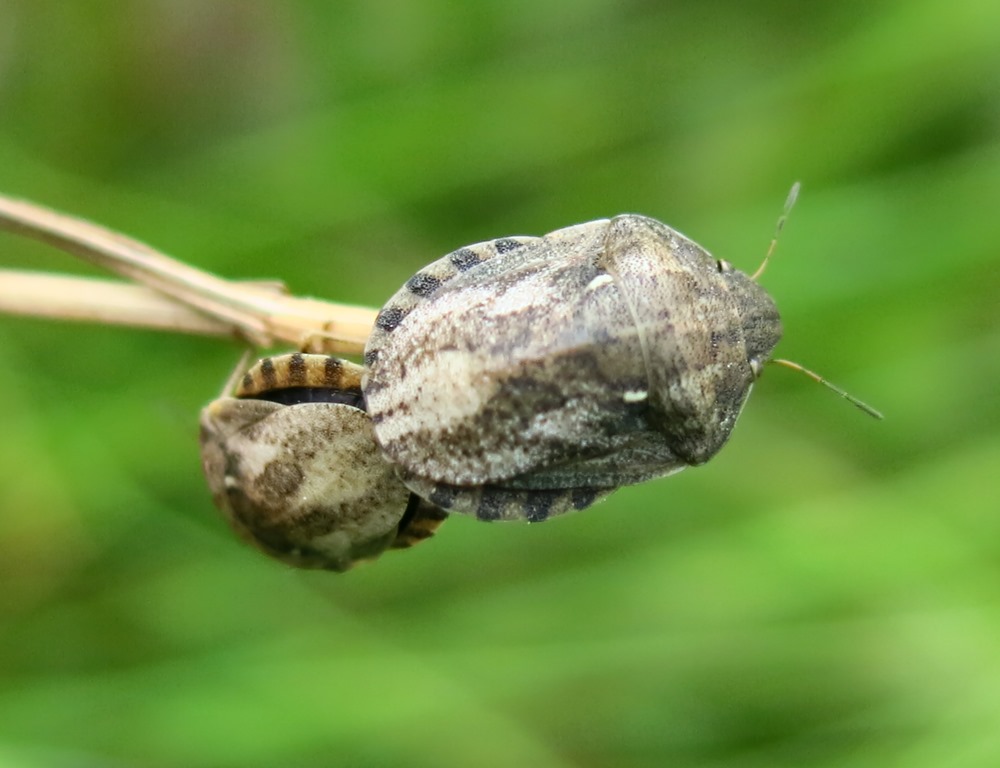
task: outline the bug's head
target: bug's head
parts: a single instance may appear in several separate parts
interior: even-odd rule
[[[780,233],[789,214],[797,199],[800,188],[799,182],[795,182],[790,189],[783,211],[777,222],[774,235],[763,261],[751,276],[737,270],[724,260],[717,261],[717,267],[735,301],[741,321],[748,361],[755,380],[761,375],[764,363],[768,361],[783,332],[779,314],[773,300],[758,282],[775,250]]]
[[[772,299],[757,283],[758,278],[763,274],[775,249],[779,235],[786,219],[798,196],[800,186],[797,181],[791,188],[782,214],[777,223],[775,233],[764,259],[756,271],[750,276],[734,270],[726,261],[718,260],[717,266],[731,292],[735,295],[744,333],[748,360],[755,379],[761,375],[764,363],[770,362],[798,371],[829,388],[869,415],[880,420],[884,417],[881,412],[835,385],[816,373],[792,361],[772,358],[771,354],[782,334],[780,318]]]
[[[780,317],[773,299],[759,284],[746,274],[732,268],[727,262],[720,260],[718,266],[739,315],[748,362],[756,379],[760,375],[763,365],[771,356],[783,333]]]

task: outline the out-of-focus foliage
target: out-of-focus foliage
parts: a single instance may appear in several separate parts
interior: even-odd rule
[[[1000,4],[983,0],[847,0],[838,3],[730,2],[260,2],[0,0],[0,190],[90,218],[231,278],[284,278],[295,292],[377,306],[420,266],[465,243],[510,234],[533,234],[628,210],[661,218],[747,271],[761,261],[789,185],[800,178],[804,189],[764,281],[782,309],[787,333],[778,353],[814,367],[887,412],[883,424],[866,418],[802,376],[771,368],[759,384],[730,445],[707,467],[623,491],[589,512],[532,527],[450,519],[433,541],[343,576],[288,571],[235,541],[212,508],[198,469],[196,411],[217,393],[241,351],[221,341],[0,317],[0,764],[14,766],[715,766],[997,766],[1000,754]],[[88,273],[68,256],[4,235],[0,265]]]

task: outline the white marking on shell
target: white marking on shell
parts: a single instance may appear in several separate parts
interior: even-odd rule
[[[443,350],[434,356],[410,365],[407,370],[406,386],[404,392],[409,410],[404,420],[388,419],[383,426],[383,439],[393,439],[406,432],[420,430],[445,430],[452,425],[461,425],[481,410],[487,401],[495,394],[498,384],[483,377],[484,363],[477,354],[459,350]]]
[[[698,402],[715,395],[715,383],[721,379],[724,369],[728,367],[730,363],[714,363],[705,366],[699,371],[687,371],[677,376],[668,386],[671,398],[680,401],[684,400]]]
[[[268,464],[277,459],[288,460],[272,433],[267,433],[259,439],[252,442],[248,440],[240,441],[240,458],[244,477],[256,478],[262,475]]]
[[[622,398],[625,403],[633,404],[645,401],[648,397],[648,390],[629,390],[624,392]]]
[[[606,273],[598,276],[591,280],[589,284],[586,286],[586,290],[591,291],[595,290],[607,284],[615,282],[612,276]]]

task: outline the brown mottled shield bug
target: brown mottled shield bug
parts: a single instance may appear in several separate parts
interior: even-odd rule
[[[330,356],[297,354],[262,359],[243,376],[232,397],[225,396],[207,405],[200,419],[203,468],[216,504],[236,531],[270,555],[295,566],[345,571],[358,561],[375,558],[387,548],[404,548],[432,535],[446,513],[407,490],[376,446],[360,390],[361,367]]]
[[[410,489],[444,509],[472,514],[483,520],[543,520],[554,514],[585,507],[621,485],[636,483],[706,462],[724,446],[754,383],[782,335],[776,304],[754,278],[736,270],[672,228],[642,215],[622,215],[562,229],[541,237],[507,237],[461,248],[419,271],[383,306],[366,348],[363,390],[377,441]]]

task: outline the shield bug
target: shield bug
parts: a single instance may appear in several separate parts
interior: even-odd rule
[[[727,441],[753,385],[781,337],[782,327],[774,301],[756,281],[768,258],[752,277],[711,256],[705,249],[667,225],[641,215],[623,215],[554,231],[542,237],[507,237],[464,247],[421,269],[383,306],[366,348],[363,390],[377,441],[410,489],[442,508],[485,518],[543,520],[554,514],[585,507],[620,486],[640,482],[709,461]],[[790,193],[785,215],[794,200],[798,185]]]
[[[376,558],[384,549],[408,547],[432,534],[446,514],[414,494],[402,484],[377,447],[360,390],[361,367],[326,355],[295,354],[262,359],[243,376],[232,396],[225,396],[208,404],[201,414],[202,465],[216,504],[235,530],[270,556],[299,567],[345,571],[358,561]]]

